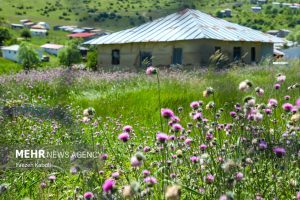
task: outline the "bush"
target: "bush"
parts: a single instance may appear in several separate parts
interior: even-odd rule
[[[0,46],[2,46],[4,42],[5,41],[10,39],[11,38],[11,34],[10,34],[8,29],[3,27],[0,27]]]
[[[92,70],[95,71],[97,70],[97,51],[95,50],[88,52],[87,57],[87,61],[86,66],[87,68]]]
[[[31,38],[31,34],[29,30],[28,29],[24,29],[23,31],[22,29],[21,36],[21,37],[25,38],[27,40],[29,38]]]
[[[209,59],[210,67],[214,67],[220,69],[227,68],[229,65],[229,61],[230,63],[228,56],[225,55],[219,50],[217,51],[211,56],[210,57]]]

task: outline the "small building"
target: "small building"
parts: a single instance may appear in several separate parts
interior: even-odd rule
[[[30,29],[31,34],[33,37],[36,36],[40,37],[44,37],[48,35],[48,31],[43,29]]]
[[[258,0],[257,3],[258,5],[262,5],[267,3],[267,0]]]
[[[278,36],[279,30],[270,30],[265,33],[275,36]]]
[[[29,29],[30,28],[36,24],[33,22],[26,22],[25,24],[24,22],[24,27]]]
[[[285,7],[289,7],[293,4],[289,3],[282,3],[282,6]]]
[[[19,45],[13,45],[11,46],[6,46],[1,48],[2,53],[2,57],[6,59],[11,60],[17,62],[18,62],[18,57]]]
[[[91,32],[92,30],[96,30],[94,29],[96,28],[86,27],[81,28],[85,30],[85,32]]]
[[[24,25],[20,24],[11,24],[11,28],[14,29],[23,29],[24,27]]]
[[[85,41],[90,40],[96,37],[96,34],[92,33],[77,33],[73,34],[70,34],[66,36],[70,38],[74,38],[83,39]]]
[[[249,0],[249,3],[252,4],[257,4],[257,0]]]
[[[277,36],[283,38],[287,36],[291,31],[286,29],[283,29],[279,30],[279,31]]]
[[[277,42],[283,42],[283,39],[243,26],[223,20],[197,10],[190,9],[186,9],[179,12],[152,21],[139,26],[117,32],[88,41],[83,44],[96,45],[98,50],[98,67],[108,67],[115,66],[140,68],[145,66],[145,60],[148,61],[147,65],[168,66],[175,64],[186,66],[190,65],[195,66],[207,66],[211,63],[209,58],[217,51],[221,51],[231,62],[238,60],[248,64],[260,61],[269,56],[273,56],[273,44]]]
[[[31,22],[31,20],[27,19],[22,19],[24,20],[20,20],[20,23],[24,25],[26,23]]]
[[[49,30],[50,30],[50,25],[48,23],[44,22],[39,22],[36,24],[42,27],[44,27],[44,29]]]
[[[87,32],[85,29],[77,28],[73,30],[72,33],[82,33]]]
[[[33,29],[38,29],[45,30],[45,27],[37,24],[35,25],[34,25],[30,28]]]
[[[272,2],[272,5],[278,7],[282,4],[279,2]]]
[[[261,10],[262,8],[258,6],[254,6],[256,7],[251,7],[252,12],[258,13],[262,11]]]
[[[46,52],[50,54],[57,55],[58,55],[59,51],[65,47],[63,45],[53,44],[45,44],[40,47]]]

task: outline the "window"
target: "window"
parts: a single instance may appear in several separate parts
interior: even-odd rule
[[[220,51],[221,51],[221,47],[217,46],[215,48],[215,52]]]
[[[256,61],[256,51],[255,47],[252,47],[251,50],[251,61],[254,62]]]
[[[241,58],[241,47],[234,47],[233,50],[233,59],[236,60],[240,60]]]
[[[140,66],[143,67],[147,67],[152,65],[152,54],[151,52],[147,52],[141,51],[140,54]]]
[[[182,64],[182,48],[174,48],[173,51],[173,55],[172,64]]]
[[[112,65],[119,65],[120,63],[120,50],[116,49],[114,50],[112,50]]]

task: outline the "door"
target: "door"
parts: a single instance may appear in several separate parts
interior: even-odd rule
[[[240,60],[241,58],[241,47],[234,47],[233,50],[233,59],[236,60]]]
[[[150,52],[141,51],[140,54],[140,66],[143,67],[148,67],[152,65],[152,53]]]
[[[173,51],[173,57],[172,64],[182,64],[182,48],[174,48]]]
[[[251,61],[254,62],[256,61],[256,51],[255,47],[252,47],[251,50]]]

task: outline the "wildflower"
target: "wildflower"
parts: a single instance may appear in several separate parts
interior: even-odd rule
[[[199,108],[200,107],[200,103],[197,101],[195,101],[191,103],[190,106],[191,108],[195,110]]]
[[[261,88],[259,87],[258,86],[255,90],[257,96],[263,96],[264,94],[264,90]]]
[[[176,151],[176,154],[178,158],[181,158],[183,154],[182,149],[181,151],[180,149]]]
[[[112,173],[111,177],[112,175],[112,178],[116,179],[120,176],[119,172],[115,172],[113,173]]]
[[[288,95],[284,96],[285,101],[286,100],[289,100],[291,97]]]
[[[212,175],[210,174],[208,175],[207,175],[205,179],[208,184],[210,184],[214,182],[214,178],[216,178]]]
[[[264,112],[268,115],[270,115],[272,112],[272,110],[268,108],[264,109]]]
[[[84,198],[88,200],[94,198],[94,196],[92,192],[87,192],[84,194]]]
[[[295,105],[300,108],[300,99],[299,97],[296,101],[296,104]]]
[[[263,140],[259,142],[261,143],[258,144],[259,149],[264,150],[267,148],[267,143]]]
[[[300,113],[296,113],[292,115],[291,120],[291,121],[296,122],[300,120]]]
[[[181,188],[179,186],[175,185],[171,186],[168,186],[166,190],[165,196],[166,200],[179,200],[181,195]]]
[[[173,124],[172,127],[175,132],[179,132],[183,130],[183,128],[180,124],[176,123],[177,124]]]
[[[150,175],[150,171],[146,170],[142,170],[144,171],[142,172],[144,176],[149,176]]]
[[[235,118],[237,115],[237,113],[233,111],[231,111],[230,114],[231,117]]]
[[[297,200],[300,200],[300,192],[297,192]]]
[[[108,156],[108,154],[102,154],[100,157],[100,159],[104,161],[105,160],[107,160]]]
[[[92,116],[96,113],[94,108],[90,107],[88,108],[83,111],[83,115],[87,117],[91,117]]]
[[[203,97],[207,97],[206,98],[210,96],[210,95],[214,93],[214,89],[210,87],[208,88],[207,89],[203,91]]]
[[[102,184],[103,191],[107,193],[108,192],[112,191],[115,185],[115,180],[111,179],[107,179],[107,181],[106,179],[103,185]]]
[[[123,131],[126,132],[130,133],[131,131],[132,133],[132,126],[128,125],[127,125],[123,127]]]
[[[277,107],[277,105],[278,103],[276,99],[269,99],[268,104],[268,106],[273,107]]]
[[[195,163],[200,159],[196,156],[192,156],[191,158],[190,156],[190,160],[194,163]]]
[[[207,111],[209,109],[211,109],[215,107],[215,103],[211,101],[212,102],[209,102],[206,106]]]
[[[155,177],[151,177],[149,176],[145,178],[144,181],[145,182],[149,185],[147,186],[152,186],[157,183],[157,181]]]
[[[274,86],[274,87],[277,91],[279,89],[281,85],[278,83],[277,82]]]
[[[41,188],[43,189],[47,187],[47,184],[44,182],[43,181],[40,185]]]
[[[81,121],[84,123],[86,123],[90,121],[90,118],[85,116],[86,117],[83,117]]]
[[[222,167],[224,171],[224,172],[228,172],[232,171],[235,167],[236,169],[237,164],[232,160],[229,160],[225,162],[222,166]]]
[[[122,192],[122,196],[126,199],[130,199],[131,198],[133,194],[131,193],[133,193],[132,189],[130,185],[126,185],[125,187],[124,185]]]
[[[188,145],[190,145],[190,144],[193,140],[189,138],[187,138],[184,143]]]
[[[148,152],[152,149],[148,146],[145,146],[143,150],[145,151],[143,152]]]
[[[174,117],[174,114],[172,110],[167,108],[163,108],[162,110],[161,108],[161,114],[163,117],[168,119]]]
[[[157,69],[152,66],[148,67],[146,70],[146,74],[148,75],[152,75],[157,74]]]
[[[244,176],[243,177],[243,173],[239,172],[237,174],[236,172],[235,178],[237,181],[241,181],[242,180]]]
[[[203,152],[207,147],[207,145],[203,144],[202,143],[199,147]]]
[[[285,111],[289,112],[293,109],[293,105],[289,103],[285,103],[285,105],[284,103],[282,107]]]
[[[275,147],[274,149],[273,147],[273,151],[276,155],[276,156],[280,158],[281,157],[285,156],[286,152],[284,148],[280,147]]]
[[[251,81],[247,80],[243,81],[239,84],[239,90],[243,91],[247,91],[248,89],[252,87],[252,85],[253,85]]]
[[[286,79],[286,76],[282,74],[278,74],[277,76],[277,80],[279,83],[283,83]]]
[[[124,142],[127,142],[130,136],[129,136],[128,132],[124,132],[122,133],[117,137]]]
[[[56,176],[55,175],[51,175],[47,178],[51,181],[49,182],[54,182],[56,180]]]
[[[208,140],[212,140],[213,138],[213,134],[211,133],[207,133],[206,136],[207,141]]]
[[[195,114],[194,113],[193,118],[194,120],[198,120],[198,121],[202,119],[202,113],[199,112]]]
[[[140,160],[135,156],[133,156],[130,161],[131,162],[131,166],[134,167],[138,167],[142,165],[142,160]]]
[[[167,139],[168,141],[168,135],[167,134],[158,132],[156,136],[156,138],[159,142],[164,143]]]
[[[169,136],[168,140],[175,140],[176,138],[176,136],[174,135],[170,135],[172,136]]]

